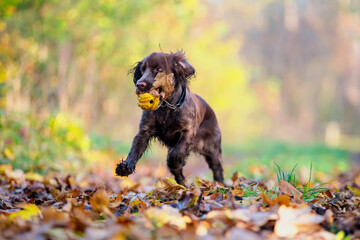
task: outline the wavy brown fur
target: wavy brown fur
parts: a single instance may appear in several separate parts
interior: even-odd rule
[[[168,148],[167,164],[169,169],[179,184],[185,185],[185,179],[182,170],[186,162],[186,159],[190,152],[195,152],[204,156],[210,168],[213,172],[214,180],[223,182],[223,170],[221,162],[221,134],[215,114],[209,105],[199,96],[191,92],[187,85],[189,80],[195,73],[195,69],[187,62],[184,52],[180,51],[175,53],[164,53],[155,52],[149,55],[139,62],[136,65],[130,72],[133,73],[133,80],[139,92],[146,92],[150,90],[158,72],[174,73],[175,83],[175,89],[171,95],[166,100],[175,106],[182,93],[182,86],[186,84],[186,95],[184,103],[179,107],[175,109],[171,109],[164,105],[153,111],[143,111],[138,133],[134,138],[131,149],[126,160],[118,164],[116,170],[116,174],[122,176],[127,176],[134,172],[137,161],[142,155],[147,148],[151,139],[157,139]]]

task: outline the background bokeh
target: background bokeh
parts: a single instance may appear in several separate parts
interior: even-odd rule
[[[133,137],[136,133],[141,112],[136,103],[135,89],[128,71],[134,64],[153,51],[159,51],[159,43],[165,52],[184,50],[188,60],[196,70],[196,77],[191,80],[191,89],[205,99],[216,112],[223,134],[224,159],[232,170],[241,169],[255,175],[269,171],[266,166],[275,161],[292,166],[299,161],[308,167],[311,161],[318,170],[333,169],[347,170],[348,151],[357,152],[360,144],[360,0],[293,0],[239,1],[221,0],[202,1],[192,0],[114,0],[90,1],[68,0],[9,0],[0,2],[0,141],[1,161],[31,171],[55,170],[71,165],[74,170],[86,162],[93,164],[107,160],[113,163],[120,156],[126,156]],[[164,166],[165,150],[156,144],[148,158],[160,158]]]

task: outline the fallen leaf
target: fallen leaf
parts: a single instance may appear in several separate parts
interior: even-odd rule
[[[226,210],[225,209],[226,216],[230,219],[238,221],[242,221],[245,222],[250,223],[255,226],[260,227],[264,226],[267,222],[271,220],[275,220],[278,218],[277,215],[272,212],[268,211],[264,212],[258,211],[258,209],[246,208],[246,209]]]
[[[297,204],[300,204],[305,202],[302,200],[302,196],[303,194],[293,186],[289,183],[285,181],[281,180],[280,182],[279,191],[280,192],[279,195],[289,195],[291,199],[291,201]]]
[[[31,220],[41,215],[40,209],[34,204],[22,204],[21,206],[21,210],[18,211],[10,214],[9,218],[12,219],[21,218],[19,219],[26,220]]]
[[[66,201],[67,198],[71,197],[69,193],[70,192],[68,192],[64,190],[59,191],[58,189],[54,188],[52,190],[51,188],[51,193],[54,198],[57,202],[62,202]]]
[[[101,212],[105,209],[103,208],[108,208],[108,207],[110,203],[110,198],[108,194],[105,189],[101,188],[100,187],[90,199],[89,202],[91,206],[91,208],[95,211]]]
[[[82,206],[77,206],[79,207],[73,207],[70,214],[71,220],[71,221],[73,228],[79,231],[84,232],[88,225],[89,226],[90,226],[92,222],[91,215],[90,215],[84,210]]]
[[[228,239],[241,239],[248,240],[246,239],[257,240],[261,240],[265,238],[259,234],[255,233],[251,231],[239,228],[232,228],[226,235]]]
[[[290,196],[288,195],[284,195],[278,196],[273,199],[268,198],[264,193],[261,193],[260,195],[264,203],[271,207],[277,204],[281,205],[290,206]]]
[[[160,187],[171,188],[183,189],[186,190],[186,187],[182,186],[183,185],[178,184],[174,178],[166,177],[164,178],[162,178],[158,180],[158,184],[156,186]]]
[[[232,182],[235,183],[235,182],[238,178],[238,172],[234,172],[231,178]]]
[[[201,236],[206,236],[208,233],[208,229],[212,228],[211,227],[209,223],[204,221],[200,221],[196,229],[196,235]]]
[[[279,220],[276,222],[274,231],[277,236],[282,237],[295,237],[299,233],[311,233],[317,230],[321,229],[321,226],[319,224],[325,220],[325,216],[318,215],[312,212],[311,208],[307,206],[297,207],[288,207],[283,205],[278,209]]]
[[[148,209],[145,211],[145,215],[155,226],[156,227],[161,227],[165,224],[168,224],[173,226],[180,230],[184,230],[186,227],[186,218],[183,218],[178,209],[172,207],[167,205],[165,205],[161,208],[153,207]]]
[[[35,181],[43,181],[44,177],[41,175],[36,173],[30,172],[25,174],[25,178],[26,180]]]
[[[53,209],[55,208],[49,207],[45,207],[41,209],[41,213],[43,217],[43,221],[46,222],[53,222],[61,226],[65,226],[69,223],[70,217],[68,213],[61,211]]]

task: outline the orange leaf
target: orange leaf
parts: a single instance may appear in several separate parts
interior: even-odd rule
[[[302,193],[289,183],[281,180],[280,183],[279,190],[280,194],[278,195],[289,195],[291,198],[292,202],[297,203],[295,204],[300,204],[304,202],[302,199]]]
[[[234,183],[238,178],[238,172],[234,172],[231,178],[231,179]]]
[[[92,209],[95,211],[99,211],[99,212],[103,211],[104,207],[106,208],[108,207],[110,202],[110,198],[105,189],[101,188],[102,189],[98,189],[95,193],[90,199],[89,201]]]
[[[283,195],[279,196],[274,199],[270,199],[263,193],[260,194],[260,195],[263,200],[264,203],[270,206],[273,206],[277,204],[281,205],[290,206],[290,199],[289,195]]]

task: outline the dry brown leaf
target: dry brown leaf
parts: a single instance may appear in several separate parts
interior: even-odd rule
[[[234,172],[231,178],[231,179],[234,184],[237,179],[238,181],[238,172]]]
[[[298,204],[305,203],[302,199],[302,193],[289,183],[285,181],[281,180],[280,182],[279,191],[280,192],[279,195],[289,195],[291,200],[291,202]]]
[[[260,195],[263,200],[264,203],[271,207],[277,204],[281,205],[290,206],[290,197],[289,195],[285,195],[277,196],[276,198],[272,199],[268,198],[264,193],[261,193]]]
[[[70,217],[68,213],[61,211],[53,209],[55,208],[49,207],[45,207],[41,209],[41,212],[43,217],[43,221],[46,222],[54,222],[56,225],[65,226],[69,223]]]
[[[54,199],[58,202],[62,202],[66,201],[67,198],[71,197],[70,193],[64,190],[59,191],[58,189],[54,188],[52,190],[51,188],[51,193]]]
[[[87,227],[91,225],[92,221],[91,216],[84,210],[82,206],[77,206],[79,207],[73,207],[72,210],[70,214],[72,227],[77,230],[83,232],[84,232]]]
[[[157,186],[161,187],[176,189],[184,189],[185,191],[186,187],[183,186],[179,184],[178,184],[174,178],[166,177],[164,178],[160,178],[158,181],[158,182]]]
[[[295,237],[299,233],[311,233],[322,229],[319,224],[325,220],[325,216],[318,215],[312,212],[311,208],[307,206],[297,207],[287,207],[283,204],[278,211],[279,219],[275,225],[275,234],[280,237]]]
[[[239,228],[232,228],[227,234],[227,239],[233,239],[233,240],[238,239],[261,240],[265,238],[259,234],[255,233],[251,231]]]
[[[2,184],[0,191],[0,231],[7,239],[16,238],[20,236],[46,238],[84,236],[89,239],[108,238],[116,235],[119,239],[130,238],[136,239],[167,238],[177,238],[225,239],[269,237],[274,238],[283,237],[301,239],[331,239],[336,236],[327,231],[333,227],[346,232],[355,239],[360,233],[357,229],[360,201],[353,186],[358,186],[348,180],[338,185],[338,189],[329,189],[308,205],[301,200],[301,194],[297,189],[285,182],[281,182],[279,189],[278,196],[273,199],[261,193],[261,197],[243,197],[244,186],[249,185],[251,180],[233,177],[237,184],[232,187],[224,186],[218,183],[195,178],[195,187],[189,189],[177,184],[173,178],[159,179],[157,187],[152,184],[157,180],[149,166],[144,172],[139,169],[138,174],[126,179],[107,177],[103,186],[99,189],[99,178],[92,174],[79,181],[74,181],[75,177],[52,177],[20,179],[14,177],[22,172],[13,174],[11,169],[0,173]],[[41,209],[41,213],[24,208],[20,211],[27,212],[32,216],[27,220],[9,216],[19,211],[20,203],[35,204]],[[233,196],[242,196],[240,201],[232,202]],[[260,185],[267,186],[267,182],[261,181]]]
[[[151,94],[157,97],[163,96],[161,97],[164,99],[166,99],[174,90],[175,83],[174,80],[174,75],[173,73],[167,74],[164,72],[159,72],[155,78],[153,85],[153,86],[150,91],[150,95]],[[162,91],[159,96],[159,94],[157,91],[158,88],[160,88],[160,86]]]
[[[162,227],[164,224],[168,224],[173,226],[180,230],[182,230],[186,228],[186,219],[188,218],[183,218],[178,209],[170,207],[171,206],[165,205],[161,208],[153,207],[146,210],[145,215],[147,218],[151,220],[153,224],[157,227]]]
[[[194,188],[189,191],[194,194],[196,196],[200,196],[201,194],[201,189],[197,187]]]
[[[103,208],[108,208],[110,203],[110,198],[108,194],[105,189],[101,188],[96,191],[94,195],[90,198],[89,202],[91,206],[91,208],[95,211],[101,212],[105,209]]]
[[[258,227],[264,226],[267,222],[271,220],[275,220],[278,218],[277,215],[272,212],[268,211],[266,212],[258,211],[258,209],[247,208],[245,209],[229,210],[225,210],[226,216],[230,219],[238,221],[242,221],[245,222],[250,223],[255,226]]]

